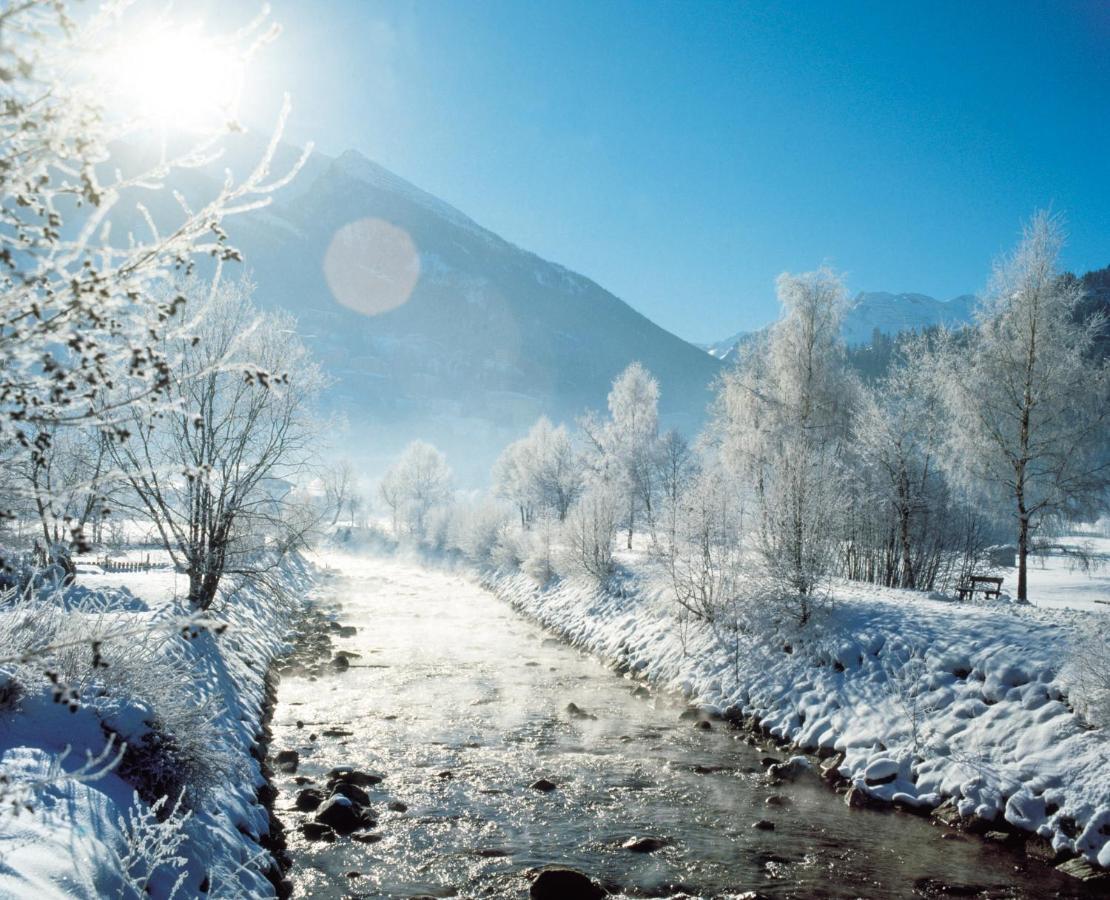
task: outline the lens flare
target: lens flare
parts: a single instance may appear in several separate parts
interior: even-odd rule
[[[367,316],[376,316],[402,306],[409,298],[419,278],[420,272],[419,254],[409,234],[403,229],[378,218],[365,218],[349,223],[338,230],[331,241],[324,258],[324,274],[332,294],[341,305]]]

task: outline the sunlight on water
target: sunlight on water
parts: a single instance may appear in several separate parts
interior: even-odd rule
[[[980,888],[997,897],[1038,897],[1061,889],[1017,854],[974,840],[941,840],[941,830],[911,816],[855,810],[815,779],[771,787],[764,779],[761,757],[784,751],[746,745],[743,734],[718,723],[703,731],[678,718],[684,704],[670,695],[634,696],[635,684],[542,632],[466,578],[401,562],[339,558],[342,577],[333,582],[340,622],[358,627],[355,636],[336,639],[336,649],[356,654],[343,674],[282,678],[274,724],[274,749],[297,749],[302,756],[298,775],[321,785],[329,767],[349,765],[385,775],[369,792],[380,838],[370,844],[343,837],[333,844],[306,842],[297,828],[310,818],[292,809],[298,786],[289,775],[278,776],[278,810],[288,829],[297,897],[525,897],[532,871],[550,863],[577,868],[627,896],[725,897],[753,889],[772,897],[928,897],[926,882]],[[631,853],[621,845],[636,835],[663,838],[668,845],[651,854]],[[549,794],[529,787],[541,777],[557,785]],[[595,718],[568,716],[571,701]],[[775,832],[752,828],[760,819],[774,820]],[[329,727],[351,733],[327,737]],[[407,809],[389,810],[399,800]]]

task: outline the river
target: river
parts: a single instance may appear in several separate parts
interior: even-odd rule
[[[944,830],[909,814],[848,809],[842,798],[812,778],[770,788],[763,779],[762,757],[783,753],[746,745],[743,735],[718,722],[707,731],[681,719],[682,701],[665,693],[650,692],[550,636],[483,590],[469,577],[398,559],[332,557],[336,573],[326,590],[338,621],[358,631],[335,639],[335,648],[353,654],[346,672],[282,677],[273,721],[273,750],[294,749],[301,755],[298,772],[276,776],[278,814],[286,822],[296,897],[523,897],[536,868],[553,864],[575,868],[626,896],[728,897],[752,890],[769,897],[1082,896],[1077,883],[1025,858],[1020,852],[965,836],[942,837]],[[306,778],[322,786],[327,770],[341,764],[383,774],[382,783],[367,788],[378,823],[369,844],[342,837],[332,843],[306,840],[296,829],[312,815],[294,811],[293,800]],[[667,843],[653,853],[635,853],[621,846],[633,837],[655,837]],[[557,786],[547,793],[529,787],[543,777]],[[593,719],[567,714],[571,702]],[[760,819],[774,824],[774,831],[753,828]]]

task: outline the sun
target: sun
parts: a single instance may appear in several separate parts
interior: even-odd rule
[[[163,27],[134,35],[105,55],[101,66],[107,102],[125,114],[152,121],[164,127],[191,129],[211,127],[234,119],[243,86],[245,62],[237,51],[206,36],[200,26]]]

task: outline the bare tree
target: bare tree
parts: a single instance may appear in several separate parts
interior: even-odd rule
[[[1091,349],[1106,325],[1099,315],[1077,322],[1076,310],[1083,297],[1081,283],[1061,277],[1057,262],[1065,238],[1060,218],[1039,211],[1025,228],[1016,251],[997,265],[991,295],[966,343],[948,341],[940,366],[948,428],[948,471],[979,495],[1006,499],[1012,511],[1018,546],[1018,599],[1027,600],[1027,561],[1033,535],[1046,518],[1105,509],[1105,492],[1110,480],[1110,462],[1104,450],[1110,406],[1110,362],[1092,362]]]
[[[319,430],[313,418],[314,402],[325,381],[296,333],[294,320],[286,314],[259,313],[252,302],[249,283],[221,285],[206,298],[196,298],[195,337],[164,345],[176,406],[149,423],[135,410],[127,437],[107,445],[131,491],[121,499],[126,510],[151,518],[175,564],[189,576],[189,601],[194,609],[208,609],[224,574],[258,574],[265,552],[279,555],[297,544],[317,521],[293,504],[295,482],[305,474],[319,449]],[[185,290],[199,289],[195,282]]]
[[[323,487],[323,500],[326,512],[330,517],[329,526],[334,528],[346,506],[353,519],[353,512],[349,508],[354,495],[355,479],[355,472],[349,460],[344,459],[326,470],[322,477]]]
[[[181,327],[184,297],[169,286],[199,258],[239,259],[220,223],[229,215],[260,207],[293,175],[273,179],[269,170],[282,125],[256,168],[241,183],[228,179],[199,204],[155,204],[157,191],[179,173],[214,162],[225,134],[238,129],[234,102],[221,111],[221,119],[174,141],[163,140],[156,154],[118,152],[142,144],[155,127],[149,116],[135,110],[107,109],[110,91],[94,73],[136,21],[162,22],[166,13],[131,8],[140,4],[112,0],[77,15],[66,0],[25,0],[0,10],[0,69],[3,73],[3,102],[0,106],[0,192],[5,200],[0,208],[0,440],[44,452],[62,424],[125,429],[119,404],[150,403],[155,409],[173,389],[170,365],[161,352],[167,337]],[[235,51],[244,61],[277,33],[263,18],[234,35]]]

